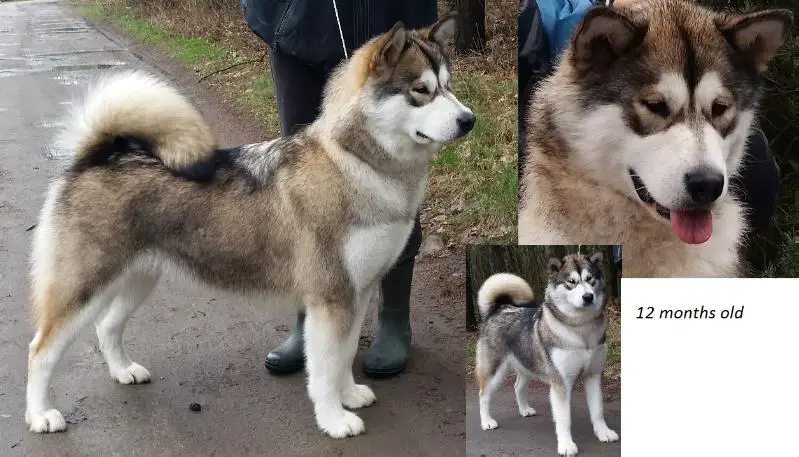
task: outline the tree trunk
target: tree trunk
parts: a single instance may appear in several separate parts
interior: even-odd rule
[[[458,52],[483,52],[486,39],[485,14],[485,0],[457,0],[457,7],[458,11],[457,24],[456,48]]]

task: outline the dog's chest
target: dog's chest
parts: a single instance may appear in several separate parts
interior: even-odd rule
[[[404,248],[414,224],[413,220],[399,222],[385,223],[363,226],[355,226],[350,229],[345,239],[343,256],[351,279],[358,289],[365,287],[377,279],[381,278],[392,266]]]
[[[569,349],[553,348],[550,354],[551,360],[560,375],[567,379],[573,379],[582,374],[591,374],[600,373],[604,364],[604,346],[591,349]]]

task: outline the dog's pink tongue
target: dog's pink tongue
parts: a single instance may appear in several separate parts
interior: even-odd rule
[[[692,244],[700,244],[705,242],[710,239],[713,229],[712,213],[708,210],[670,210],[670,217],[672,230],[682,241]]]

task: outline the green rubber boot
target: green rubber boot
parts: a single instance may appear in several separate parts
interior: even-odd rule
[[[391,377],[403,371],[407,364],[410,354],[411,333],[409,304],[414,264],[413,257],[391,269],[381,283],[382,293],[382,302],[379,307],[378,320],[378,327],[374,339],[364,360],[362,369],[365,375],[374,378],[380,378]]]
[[[297,315],[296,323],[289,336],[285,341],[267,355],[265,362],[266,369],[273,374],[289,374],[297,372],[304,368],[304,327],[305,313],[302,312]]]

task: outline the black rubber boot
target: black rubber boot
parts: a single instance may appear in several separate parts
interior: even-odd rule
[[[391,377],[403,371],[407,364],[410,354],[411,331],[409,301],[414,264],[414,260],[410,259],[401,264],[396,266],[387,274],[382,283],[382,302],[379,307],[378,320],[378,327],[371,345],[363,363],[363,371],[365,375],[374,378],[380,378]]]
[[[299,313],[297,317],[296,323],[289,336],[282,344],[268,354],[265,361],[265,366],[267,370],[274,374],[289,374],[297,372],[304,368],[304,327],[305,313]]]
[[[422,238],[420,221],[417,216],[414,228],[396,264],[383,279],[381,286],[381,293],[382,301],[379,306],[378,321],[378,328],[370,348],[364,360],[362,369],[365,375],[375,378],[391,377],[403,371],[407,364],[410,354],[411,331],[410,320],[410,298],[414,264],[414,259],[420,249]]]

